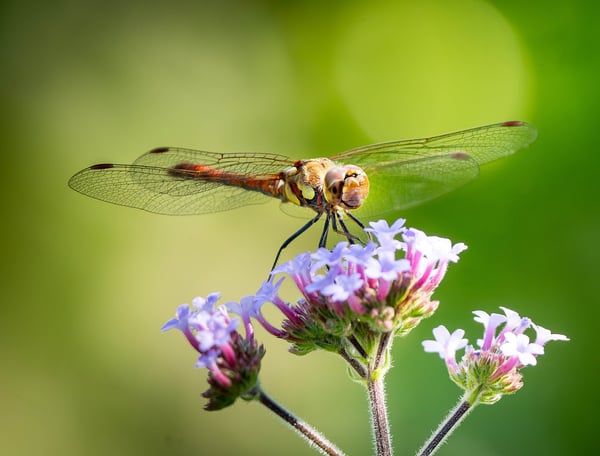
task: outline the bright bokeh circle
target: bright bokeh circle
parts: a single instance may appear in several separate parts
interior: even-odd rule
[[[348,9],[340,20],[335,75],[337,86],[352,115],[363,130],[375,140],[387,140],[441,133],[448,129],[459,129],[523,116],[531,99],[531,77],[528,71],[526,52],[511,26],[499,11],[486,2],[475,0],[463,0],[455,2],[443,2],[428,0],[421,2],[370,2],[366,4],[358,3]]]

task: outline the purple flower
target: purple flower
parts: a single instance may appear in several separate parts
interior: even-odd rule
[[[435,340],[422,342],[426,352],[437,352],[445,360],[451,379],[461,387],[470,393],[477,393],[476,401],[484,403],[493,403],[500,399],[503,394],[513,393],[522,387],[520,370],[525,366],[537,364],[537,357],[544,353],[543,344],[550,340],[568,340],[565,335],[555,334],[532,323],[529,318],[523,318],[510,309],[502,308],[504,315],[494,313],[490,315],[483,311],[475,311],[475,320],[484,326],[483,338],[478,340],[479,350],[467,344],[467,340],[462,338],[464,331],[456,330],[452,334],[443,326],[434,329]],[[536,341],[532,343],[528,335],[523,332],[531,327],[535,328],[537,335]],[[459,363],[455,363],[455,350],[465,347],[465,353]]]
[[[536,356],[544,353],[544,350],[542,346],[534,343],[530,343],[528,335],[523,334],[505,333],[505,342],[499,347],[503,354],[509,358],[514,358],[520,366],[537,365]]]
[[[532,323],[532,327],[536,330],[536,338],[535,343],[543,347],[547,342],[552,340],[569,341],[569,338],[561,334],[553,334],[548,330],[536,324]]]
[[[358,264],[365,264],[375,255],[377,248],[377,243],[370,241],[366,245],[356,244],[350,245],[347,250],[346,255],[346,259],[351,262]]]
[[[377,239],[381,250],[396,250],[402,247],[402,243],[394,238],[398,235],[406,231],[406,228],[404,227],[405,219],[397,219],[390,227],[386,220],[378,220],[380,221],[370,223],[370,228],[365,228],[365,231],[373,234]]]
[[[188,328],[188,318],[190,314],[190,308],[188,304],[183,304],[177,307],[176,313],[176,317],[168,321],[161,327],[161,331],[166,331],[172,329],[179,329],[183,331]]]
[[[226,377],[222,377],[220,372],[217,367],[217,361],[221,353],[218,349],[211,348],[207,351],[200,354],[196,363],[195,367],[199,368],[203,368],[214,369],[220,379],[222,384],[226,385],[230,385],[229,381]]]
[[[451,241],[448,239],[435,236],[430,236],[428,239],[431,246],[431,251],[429,256],[430,260],[444,261],[456,263],[459,259],[458,255],[468,248],[464,243],[459,243],[452,245]]]
[[[517,334],[519,334],[531,326],[531,320],[526,317],[522,317],[516,312],[510,309],[503,307],[499,307],[505,312],[506,318],[506,324],[503,329],[503,333],[510,332]]]
[[[195,298],[192,302],[192,308],[186,304],[178,306],[176,313],[176,318],[168,321],[160,330],[165,331],[172,329],[177,329],[181,330],[191,344],[202,356],[213,350],[220,350],[220,348],[230,342],[231,335],[235,330],[239,324],[239,320],[232,320],[227,313],[225,306],[220,306],[214,309],[214,305],[220,297],[220,293],[213,293],[206,299],[199,297]],[[203,360],[202,364],[206,364]]]
[[[476,316],[474,320],[484,325],[484,339],[478,339],[478,344],[482,350],[487,350],[491,347],[493,340],[494,342],[496,328],[501,324],[506,322],[507,318],[502,315],[494,313],[490,315],[483,311],[475,311],[473,312]]]
[[[310,282],[311,266],[311,254],[307,252],[298,255],[288,262],[278,265],[271,271],[270,278],[272,278],[276,275],[281,273],[289,275],[295,283],[297,287],[301,287]]]
[[[196,313],[188,319],[188,324],[195,332],[199,351],[204,352],[214,347],[217,348],[228,343],[232,332],[237,328],[239,321],[230,319],[224,306],[220,306],[212,311],[203,310]]]
[[[278,291],[284,278],[275,283],[270,279],[264,282],[255,295],[246,296],[241,299],[239,304],[235,302],[229,302],[226,304],[227,308],[231,313],[239,315],[243,320],[245,325],[247,338],[253,337],[253,329],[250,319],[253,318],[261,323],[263,327],[272,334],[278,337],[281,335],[281,331],[269,324],[262,314],[262,307],[265,303],[270,302],[275,303],[284,313],[287,309],[287,305],[278,298]]]
[[[232,319],[224,305],[215,307],[216,302],[220,297],[220,293],[212,293],[206,299],[199,297],[194,299],[191,306],[184,304],[177,307],[176,316],[164,325],[161,330],[180,329],[190,344],[199,354],[195,367],[209,369],[208,381],[210,388],[202,395],[209,399],[206,409],[216,410],[230,405],[240,396],[255,387],[260,366],[260,361],[264,353],[264,348],[255,341],[249,319],[257,310],[252,306],[257,298],[253,296],[250,303],[231,305],[242,312],[246,325],[246,339],[242,338],[236,330],[239,324],[239,319]],[[273,291],[263,289],[262,293],[268,293]]]
[[[347,252],[348,244],[347,242],[340,242],[331,251],[325,248],[320,248],[312,255],[312,259],[311,270],[318,270],[324,267],[328,267],[336,264],[342,261]]]
[[[396,259],[392,256],[380,254],[378,259],[370,261],[365,263],[365,275],[371,279],[381,279],[390,282],[398,278],[401,274],[410,270],[410,262],[404,258],[400,259]]]
[[[277,294],[272,294],[260,303],[271,302],[285,315],[279,336],[292,342],[294,351],[304,353],[317,347],[338,350],[346,343],[344,338],[373,331],[405,335],[421,321],[432,314],[438,306],[438,302],[431,300],[431,295],[442,279],[449,262],[456,262],[459,252],[466,248],[463,243],[454,245],[447,239],[428,236],[420,230],[404,228],[404,220],[400,219],[390,226],[385,220],[372,223],[365,229],[375,240],[364,245],[341,242],[330,251],[321,247],[313,254],[304,253],[274,269],[271,275],[285,274],[293,280],[302,297],[296,304],[289,304]],[[277,330],[254,311],[253,316],[271,333],[277,335]],[[395,239],[401,235],[404,240]]]
[[[347,301],[357,290],[361,288],[364,282],[358,273],[354,273],[349,275],[345,275],[341,274],[334,277],[332,283],[326,285],[320,290],[321,294],[330,298],[334,302],[340,302]]]
[[[427,236],[423,231],[411,228],[403,233],[403,238],[406,244],[406,257],[409,261],[411,266],[411,273],[416,280],[417,286],[432,290],[436,288],[444,277],[449,262],[457,262],[459,258],[458,255],[468,247],[464,243],[459,243],[452,245],[451,241],[447,239],[434,236]]]
[[[433,333],[435,340],[427,340],[422,342],[425,352],[438,353],[441,358],[444,359],[449,368],[454,368],[456,365],[455,356],[456,350],[463,348],[468,344],[468,340],[463,338],[465,331],[461,329],[457,329],[451,334],[445,326],[441,325],[433,329]]]

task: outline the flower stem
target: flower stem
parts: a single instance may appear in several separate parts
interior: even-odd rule
[[[345,454],[323,436],[315,429],[300,419],[296,417],[267,395],[261,388],[257,386],[258,398],[260,402],[286,422],[301,436],[312,446],[315,447],[322,454],[330,456],[345,456]]]
[[[366,379],[367,375],[367,370],[365,366],[357,360],[349,355],[346,350],[342,348],[339,352],[343,359],[347,361],[354,370],[357,375],[362,379]]]
[[[368,358],[368,354],[360,343],[354,335],[349,335],[348,340],[360,355],[360,356],[364,358]]]
[[[425,444],[416,455],[420,456],[428,456],[434,454],[440,446],[469,413],[477,402],[470,403],[466,396],[454,407]]]
[[[377,456],[390,456],[393,454],[392,450],[388,420],[387,415],[384,384],[384,375],[378,375],[368,380],[367,385],[369,398],[373,435],[375,441],[376,453]]]
[[[383,332],[380,337],[376,355],[374,362],[374,366],[377,374],[379,375],[381,370],[388,360],[389,351],[392,340],[392,334],[389,332]],[[385,372],[381,372],[382,377]]]

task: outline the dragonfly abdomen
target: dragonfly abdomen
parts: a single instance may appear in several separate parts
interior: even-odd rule
[[[258,192],[284,200],[283,189],[284,184],[281,175],[277,174],[251,177],[235,173],[229,173],[222,170],[205,165],[193,163],[183,162],[169,169],[169,174],[175,177],[196,180],[203,182],[213,182],[222,185],[237,187]]]

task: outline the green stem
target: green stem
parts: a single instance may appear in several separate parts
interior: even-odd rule
[[[271,398],[259,387],[257,387],[257,396],[260,403],[264,405],[287,423],[312,446],[314,447],[322,454],[330,456],[345,456],[345,454],[329,441],[315,429],[285,409]]]

